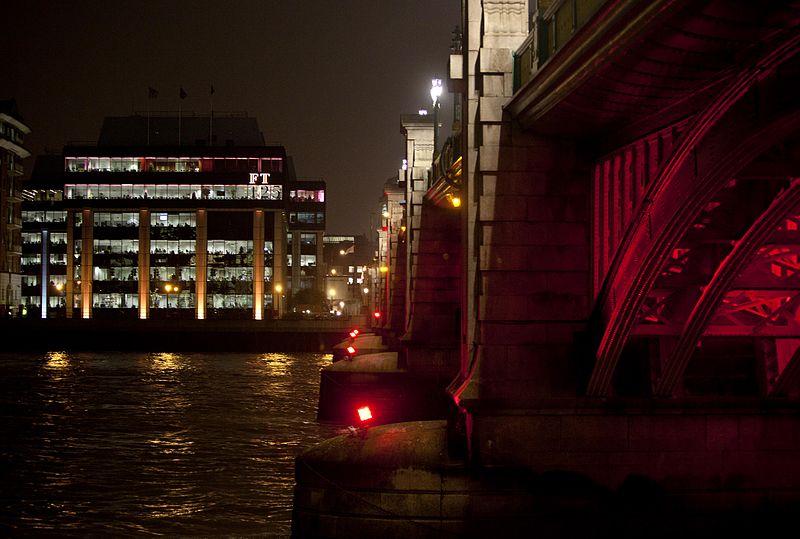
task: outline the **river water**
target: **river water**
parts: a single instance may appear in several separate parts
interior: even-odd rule
[[[320,368],[330,363],[330,356],[321,354],[77,353],[55,352],[43,354],[0,354],[0,536],[91,537],[150,536],[187,537],[289,537],[295,457],[305,449],[338,432],[336,426],[318,424],[316,418]]]

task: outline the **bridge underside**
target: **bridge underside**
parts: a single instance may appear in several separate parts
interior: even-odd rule
[[[798,101],[794,90],[798,76],[798,3],[767,6],[719,1],[699,2],[654,2],[628,13],[619,6],[597,14],[596,33],[579,34],[515,96],[509,108],[523,127],[542,135],[570,137],[592,170],[592,297],[596,306],[597,352],[586,390],[589,395],[786,395],[798,389],[798,309],[800,286],[795,274],[798,203],[794,184],[800,170],[798,147]],[[603,32],[618,32],[613,40],[602,41]]]
[[[475,261],[467,293],[474,292],[475,318],[462,359],[462,381],[453,392],[469,415],[472,456],[482,464],[524,464],[535,470],[568,470],[584,473],[607,485],[618,485],[631,474],[644,474],[683,492],[709,492],[734,477],[747,478],[747,489],[783,490],[800,499],[800,473],[793,464],[800,453],[800,217],[800,101],[796,93],[800,72],[800,2],[759,4],[718,0],[627,1],[608,2],[512,96],[497,97],[497,81],[509,74],[496,59],[508,45],[491,31],[495,2],[483,3],[481,39],[469,41],[470,54],[476,54],[474,90],[482,93],[466,131],[474,140],[467,178],[474,212],[466,218],[466,246]]]

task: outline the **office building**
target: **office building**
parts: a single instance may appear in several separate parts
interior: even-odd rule
[[[102,317],[253,318],[259,320],[279,315],[286,307],[286,298],[300,287],[323,287],[316,273],[316,260],[294,253],[298,240],[321,245],[325,224],[325,185],[323,181],[305,182],[296,180],[291,161],[282,145],[266,145],[255,118],[243,114],[204,116],[146,115],[106,118],[97,145],[66,145],[62,155],[39,157],[26,193],[23,211],[23,302],[41,317],[95,318]]]

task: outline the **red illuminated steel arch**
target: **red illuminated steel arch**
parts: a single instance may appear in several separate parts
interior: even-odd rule
[[[788,188],[781,193],[754,223],[722,262],[695,305],[685,324],[681,335],[664,367],[663,372],[654,389],[654,393],[660,395],[670,395],[682,377],[691,356],[703,332],[725,293],[729,290],[740,273],[753,258],[759,248],[790,211],[800,203],[800,180],[794,179]]]
[[[793,30],[776,33],[763,49],[767,51],[748,68],[731,77],[727,85],[705,110],[699,113],[648,190],[637,216],[628,230],[607,277],[603,295],[599,299],[599,311],[606,326],[597,350],[595,365],[587,387],[587,394],[601,396],[609,394],[614,371],[644,301],[669,254],[704,206],[724,184],[748,163],[797,127],[800,116],[794,85],[780,79],[779,68],[797,55],[800,48],[800,33]],[[771,99],[761,99],[766,94]]]
[[[782,370],[774,380],[769,380],[770,384],[768,391],[770,397],[782,396],[788,393],[792,387],[800,380],[800,342],[796,339],[786,339],[783,341],[790,341],[789,346],[793,348],[786,364]]]

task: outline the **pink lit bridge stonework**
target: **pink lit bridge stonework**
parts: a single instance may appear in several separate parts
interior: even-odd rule
[[[402,470],[424,471],[437,492],[424,504],[390,513],[363,506],[345,516],[306,506],[296,509],[296,532],[325,535],[325,524],[374,526],[391,519],[411,537],[433,537],[442,531],[493,536],[497,522],[513,522],[507,536],[571,537],[615,529],[598,514],[627,523],[642,537],[687,531],[729,536],[775,528],[800,513],[800,82],[800,3],[717,0],[465,0],[460,34],[451,50],[447,91],[454,93],[460,115],[452,138],[430,151],[436,136],[430,115],[402,115],[400,124],[408,150],[397,179],[387,180],[381,236],[386,288],[373,327],[394,354],[393,371],[430,383],[449,396],[449,406],[436,421],[373,426],[364,440],[342,441],[362,458],[358,477],[341,478],[343,488],[367,497],[373,472],[395,496],[411,498],[413,487],[403,488]],[[378,357],[358,351],[347,365],[348,373],[376,366]],[[496,483],[477,481],[466,469],[512,473]],[[467,501],[459,505],[452,485],[459,464]],[[368,450],[392,446],[396,470]],[[478,500],[493,502],[491,518],[481,513]],[[322,466],[324,450],[307,457]],[[331,460],[349,465],[349,456]]]

